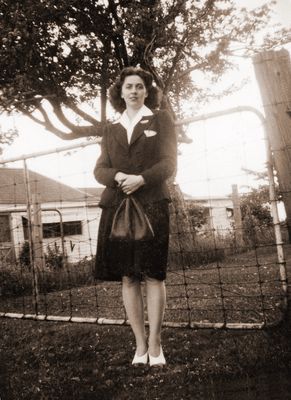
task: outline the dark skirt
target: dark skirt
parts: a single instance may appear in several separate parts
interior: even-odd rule
[[[169,207],[168,200],[163,200],[157,202],[145,205],[144,209],[151,223],[154,233],[154,239],[149,241],[129,242],[123,242],[110,240],[109,236],[112,224],[113,217],[117,207],[111,207],[102,209],[102,211],[99,228],[95,270],[95,278],[99,280],[108,281],[121,281],[123,276],[126,276],[142,280],[145,276],[159,280],[165,280],[166,274],[168,255],[169,237]]]

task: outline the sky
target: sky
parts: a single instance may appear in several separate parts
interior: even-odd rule
[[[183,144],[179,146],[178,172],[176,180],[183,192],[196,197],[216,197],[229,195],[233,184],[237,185],[240,192],[248,191],[252,187],[258,184],[250,174],[246,173],[244,169],[259,171],[265,170],[266,155],[264,133],[259,119],[250,113],[240,113],[232,116],[222,117],[188,125],[187,134],[192,140],[192,144]],[[97,158],[100,152],[99,145],[93,145],[84,149],[48,156],[38,157],[28,161],[28,168],[72,186],[77,187],[98,186],[92,172]],[[11,146],[5,148],[1,158],[6,159],[45,150],[59,148],[73,143],[61,140],[24,116],[14,116],[4,120],[0,120],[0,124],[4,128],[15,126],[19,132],[19,136]],[[263,112],[260,95],[251,60],[238,59],[238,68],[225,76],[222,85],[226,82],[230,84],[247,79],[248,83],[240,90],[232,95],[211,103],[206,108],[200,110],[203,114],[242,105],[252,106]],[[291,0],[279,0],[277,5],[274,9],[273,21],[291,27]],[[239,0],[240,5],[250,7],[263,4],[266,0]],[[9,167],[23,167],[22,162],[8,164]],[[84,142],[84,138],[75,142]]]

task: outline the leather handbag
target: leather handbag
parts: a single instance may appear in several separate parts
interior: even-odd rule
[[[150,240],[154,238],[154,232],[150,222],[140,202],[135,198],[131,195],[124,198],[114,214],[111,230],[109,238],[112,240],[125,241],[145,241]]]

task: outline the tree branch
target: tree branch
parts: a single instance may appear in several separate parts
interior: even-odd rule
[[[72,123],[72,128],[70,132],[65,132],[55,127],[50,120],[47,113],[40,103],[37,108],[43,117],[43,121],[34,116],[33,114],[24,109],[22,109],[23,114],[25,115],[35,122],[43,126],[47,130],[51,132],[61,139],[66,140],[70,140],[77,139],[83,137],[98,136],[102,136],[102,129],[101,122],[99,127],[93,126],[76,127]]]
[[[77,126],[69,120],[68,119],[64,114],[60,103],[58,100],[52,100],[54,101],[50,101],[50,103],[52,106],[55,114],[61,123],[69,129],[74,130],[78,128],[78,126]]]
[[[175,78],[180,79],[186,75],[187,75],[194,71],[195,70],[203,68],[207,65],[207,62],[203,62],[200,64],[198,64],[194,66],[190,67],[182,72],[178,75],[176,76],[178,77]]]
[[[89,122],[96,127],[100,125],[100,122],[98,121],[93,117],[84,111],[79,108],[76,104],[72,103],[67,106],[74,112],[85,120]]]
[[[151,57],[153,45],[156,38],[156,35],[154,35],[151,40],[146,47],[143,58],[144,60],[144,62],[147,67],[149,71],[153,76],[156,83],[161,90],[164,90],[164,83],[163,81],[158,74],[155,69],[151,62]]]
[[[113,35],[112,40],[114,44],[116,51],[119,55],[120,61],[122,60],[123,62],[123,66],[121,66],[121,62],[119,67],[124,67],[129,65],[129,61],[126,47],[123,35],[119,33],[112,33]],[[108,5],[108,9],[110,13],[111,13],[114,20],[115,21],[119,31],[124,31],[124,27],[122,23],[121,23],[117,13],[117,6],[114,1],[115,0],[109,0]]]
[[[19,109],[24,115],[28,117],[34,122],[45,127],[45,122],[40,120],[41,119],[36,118],[32,113],[33,112],[30,112],[24,109]]]
[[[48,130],[53,133],[57,136],[63,139],[66,139],[67,137],[67,133],[55,127],[50,120],[47,113],[41,104],[40,103],[37,109],[38,109],[42,115],[44,120],[42,125]]]
[[[176,50],[176,54],[173,60],[172,65],[169,72],[168,77],[165,84],[165,92],[167,92],[168,91],[173,79],[174,72],[180,59],[181,55],[183,51],[184,46],[184,42],[186,41],[188,36],[188,32],[186,30],[181,41],[177,49]]]

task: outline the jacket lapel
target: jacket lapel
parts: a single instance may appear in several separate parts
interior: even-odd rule
[[[123,147],[127,149],[128,149],[128,145],[127,134],[126,129],[119,123],[117,124],[113,124],[115,125],[114,136],[116,141]]]
[[[154,115],[149,115],[151,116],[144,116],[135,127],[133,131],[131,139],[130,144],[131,145],[141,136],[144,134],[144,130],[149,128],[151,125],[153,121],[154,117]]]

